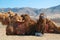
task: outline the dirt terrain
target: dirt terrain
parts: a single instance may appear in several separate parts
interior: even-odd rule
[[[3,27],[0,23],[0,40],[60,40],[60,34],[55,34],[45,33],[42,37],[34,36],[20,36],[14,35],[16,36],[12,35],[14,36],[9,35],[11,36],[7,36],[5,33],[7,32],[5,31],[6,27],[5,24]]]

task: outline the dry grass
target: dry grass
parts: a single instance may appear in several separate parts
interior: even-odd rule
[[[3,25],[0,25],[0,40],[60,40],[60,34],[53,34],[45,33],[42,37],[32,36],[16,36],[18,35],[12,36],[8,36],[4,33],[6,33],[5,30],[6,27],[5,26],[1,27]]]

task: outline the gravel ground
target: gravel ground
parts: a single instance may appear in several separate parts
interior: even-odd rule
[[[13,35],[7,36],[5,33],[7,32],[5,31],[6,27],[4,25],[3,28],[1,24],[0,26],[0,40],[60,40],[60,34],[55,34],[45,33],[42,37],[34,36],[16,36],[18,35],[12,36]]]

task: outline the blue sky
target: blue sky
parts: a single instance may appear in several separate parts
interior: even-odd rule
[[[55,6],[60,5],[60,0],[0,0],[0,8],[10,8],[19,7],[19,8],[23,7],[27,7],[38,8],[46,8]]]

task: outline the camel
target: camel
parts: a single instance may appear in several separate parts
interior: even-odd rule
[[[13,14],[9,14],[12,12],[8,13],[10,12],[3,12],[5,13],[0,13],[0,21],[3,25],[7,25],[9,22],[8,23],[9,19],[9,16]]]
[[[2,14],[1,12],[0,16],[1,14],[0,18],[2,19],[0,19],[3,25],[7,25],[6,30],[6,35],[10,35],[13,34],[11,35],[18,34],[24,34],[22,35],[27,34],[33,34],[33,31],[35,32],[35,29],[32,28],[36,28],[34,26],[35,23],[37,23],[28,16],[30,15],[25,14],[22,16],[20,16],[20,15],[9,12]],[[34,30],[30,30],[32,29]],[[23,29],[25,30],[22,30]],[[18,32],[18,30],[19,30],[19,31]]]
[[[9,18],[9,14],[8,13],[4,13],[2,17],[2,23],[3,25],[7,25],[8,24],[10,19]]]
[[[0,21],[3,25],[5,21],[5,18],[7,18],[8,14],[6,13],[0,13]]]
[[[33,34],[35,33],[35,29],[36,25],[35,26],[36,22],[37,21],[32,20],[28,14],[22,15],[23,17],[24,19],[25,17],[24,21],[25,19],[25,23],[27,26],[26,31],[27,33],[26,34],[34,35]]]
[[[6,34],[9,34],[9,33],[11,34],[11,32],[12,32],[12,34],[14,35],[14,34],[18,34],[16,33],[16,29],[19,30],[17,29],[18,27],[17,27],[18,25],[17,25],[17,22],[22,22],[22,17],[20,17],[19,15],[16,14],[14,16],[12,16],[11,15],[9,16],[10,20],[8,25],[6,29]],[[13,30],[13,32],[11,30]],[[17,25],[17,26],[16,26]],[[10,32],[9,31],[10,31]]]
[[[32,27],[34,28],[33,24],[34,26],[35,22],[36,21],[30,20],[32,19],[28,16],[30,15],[25,14],[23,15],[21,15],[23,21],[21,22],[16,22],[16,26],[17,26],[15,31],[17,31],[14,33],[21,35],[27,35],[34,34],[32,33],[33,31],[32,29],[31,31]],[[18,32],[18,30],[19,30],[19,31]]]
[[[36,32],[37,35],[40,33],[44,34],[46,23],[46,18],[43,16],[45,16],[44,13],[41,13],[39,17],[39,20],[37,21]]]
[[[46,33],[60,33],[60,27],[58,27],[54,21],[50,20],[49,19],[44,17],[44,13],[41,13],[39,17],[39,20],[37,22],[36,32],[41,32],[43,35],[46,31]],[[42,15],[42,16],[41,17],[41,15]],[[42,19],[43,19],[43,20],[42,21]]]
[[[16,13],[14,16],[11,18],[11,21],[12,23],[11,24],[12,24],[13,28],[14,31],[13,31],[13,34],[17,34],[17,35],[24,35],[24,34],[27,34],[28,31],[29,29],[28,28],[29,28],[28,22],[29,20],[26,21],[27,17],[24,15],[22,16],[22,18],[20,19],[20,16],[18,16]],[[12,29],[9,29],[9,28],[11,28],[11,26],[7,26],[6,31],[7,34],[9,34],[11,32]],[[22,18],[24,19],[22,22]],[[11,31],[9,32],[8,29]],[[25,18],[24,17],[25,17]],[[20,20],[20,21],[19,21]],[[10,25],[10,24],[9,24]]]
[[[44,13],[41,13],[39,17],[39,20],[37,22],[31,19],[29,15],[27,14],[20,15],[12,13],[13,12],[8,12],[3,14],[1,12],[0,15],[0,23],[1,21],[3,25],[7,25],[6,30],[6,34],[9,35],[15,35],[13,34],[17,35],[15,34],[20,35],[35,35],[36,32],[39,33],[41,32],[43,35],[46,31],[46,33],[60,33],[60,27],[57,27],[57,26],[54,21],[47,19],[49,18],[43,17],[45,16]]]
[[[60,33],[60,27],[58,27],[54,21],[47,19],[47,24],[49,27],[48,28],[48,32],[51,33]]]

